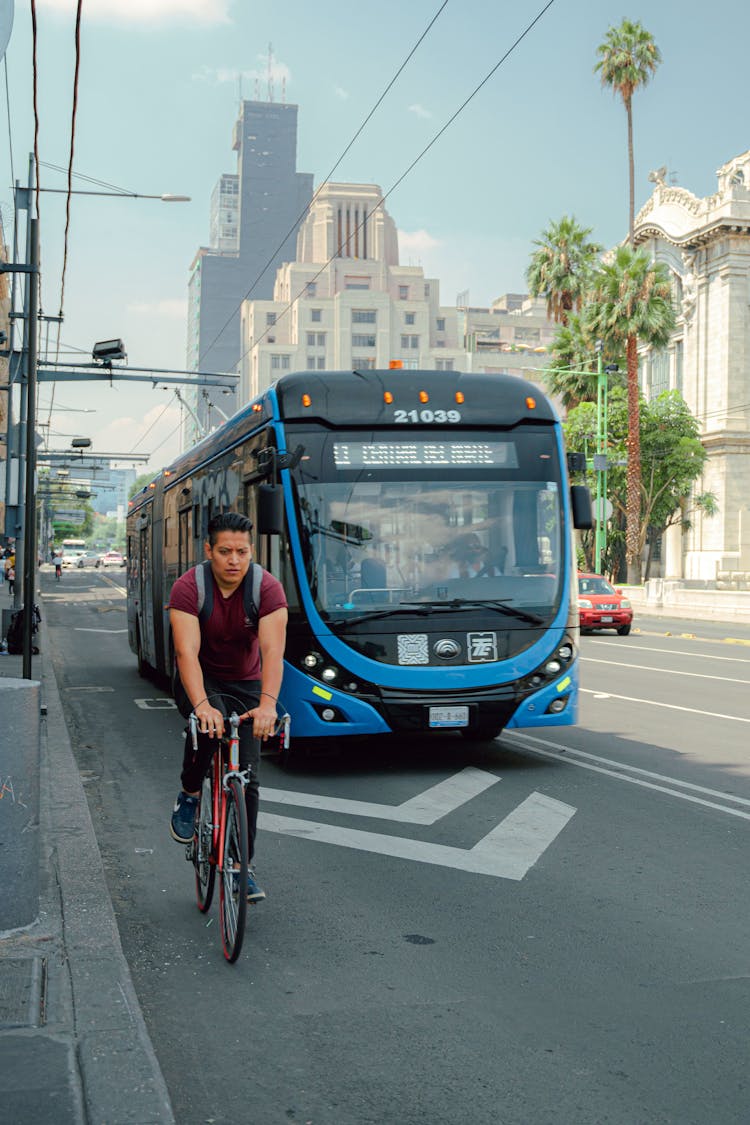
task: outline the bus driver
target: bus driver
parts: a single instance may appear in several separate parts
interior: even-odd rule
[[[245,613],[244,582],[252,564],[251,521],[239,513],[222,513],[209,522],[205,554],[210,563],[209,580],[213,582],[213,607],[207,620],[200,622],[195,567],[176,580],[170,595],[170,617],[179,679],[175,686],[175,700],[184,718],[194,711],[199,721],[198,752],[194,754],[189,732],[186,737],[180,790],[171,819],[170,833],[180,843],[191,842],[199,790],[216,744],[212,740],[223,732],[225,713],[240,709],[229,696],[240,701],[245,710],[239,717],[253,719],[240,727],[240,766],[252,766],[252,779],[245,789],[249,837],[249,856],[252,861],[259,803],[258,772],[261,742],[274,733],[277,717],[277,701],[282,679],[287,617],[286,598],[280,582],[267,571],[262,572],[256,627],[250,623]],[[248,902],[256,902],[266,897],[250,871],[248,878]]]

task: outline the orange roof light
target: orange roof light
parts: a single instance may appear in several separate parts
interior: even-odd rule
[[[259,403],[254,403],[252,406],[252,410],[257,413],[262,411],[262,405]]]
[[[153,490],[157,489],[156,488],[156,484],[155,482],[151,482],[148,487]]]
[[[393,403],[394,399],[393,394],[389,391],[384,391],[384,402],[388,404]]]
[[[465,400],[465,397],[462,391],[457,391],[455,394],[455,400],[457,404],[463,404]]]
[[[403,369],[403,361],[399,360],[390,360],[389,363],[389,369],[395,370],[396,369]]]
[[[429,394],[423,390],[419,392],[419,399],[421,403],[425,403],[429,402]]]
[[[305,393],[302,397],[302,405],[305,407],[311,407],[311,397]]]
[[[528,396],[525,400],[526,407],[530,410],[534,410],[536,407],[536,401],[534,397]]]

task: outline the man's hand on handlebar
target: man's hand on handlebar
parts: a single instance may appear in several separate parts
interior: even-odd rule
[[[218,738],[222,736],[224,731],[224,716],[221,711],[213,707],[206,701],[205,701],[196,708],[194,712],[198,721],[198,728],[201,733],[206,734],[211,738],[216,737]]]
[[[265,741],[276,732],[278,720],[275,704],[271,702],[267,702],[264,696],[261,696],[261,701],[257,706],[242,715],[240,719],[253,719],[253,737]]]

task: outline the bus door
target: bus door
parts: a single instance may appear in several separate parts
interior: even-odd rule
[[[151,513],[150,508],[140,519],[137,525],[139,566],[138,587],[138,617],[142,652],[146,661],[154,667],[156,658],[153,613],[153,575]]]

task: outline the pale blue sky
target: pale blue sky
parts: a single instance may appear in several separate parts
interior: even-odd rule
[[[286,74],[286,100],[299,105],[298,169],[322,180],[434,14],[442,0],[383,0],[376,6],[296,0],[264,5],[251,0],[85,0],[75,166],[79,172],[140,193],[176,192],[192,196],[190,204],[74,197],[62,343],[82,349],[113,335],[125,339],[132,365],[183,368],[185,361],[185,305],[188,268],[197,246],[207,243],[210,193],[220,173],[236,168],[230,142],[242,72],[244,97],[267,96],[267,45],[274,44],[274,98],[281,100],[281,74]],[[403,236],[401,259],[440,279],[444,305],[468,288],[473,304],[486,304],[505,291],[522,291],[531,242],[549,221],[571,212],[608,246],[623,237],[628,222],[625,111],[593,74],[597,44],[624,17],[640,20],[654,36],[665,59],[652,82],[634,102],[637,207],[649,196],[648,171],[665,163],[678,183],[702,197],[716,190],[715,169],[749,147],[746,81],[750,7],[732,0],[712,25],[708,9],[667,0],[556,0],[531,32],[386,203]],[[544,5],[544,0],[450,0],[432,30],[334,177],[339,181],[373,182],[387,191]],[[155,470],[177,450],[175,438],[156,448],[174,430],[179,417],[173,394],[140,384],[105,386],[58,384],[55,404],[94,407],[96,415],[55,414],[52,430],[97,434],[97,448],[129,452],[166,405],[167,411],[135,449],[155,453],[149,467]],[[74,54],[74,0],[37,0],[39,33],[40,160],[67,165]],[[27,0],[17,0],[14,31],[7,51],[14,174],[24,182],[33,138],[30,19]],[[62,196],[41,196],[44,308],[57,313],[64,218]],[[8,128],[0,145],[0,203],[9,239],[12,203]],[[64,176],[42,168],[42,186],[64,187]],[[50,401],[49,387],[42,389],[41,406]]]

